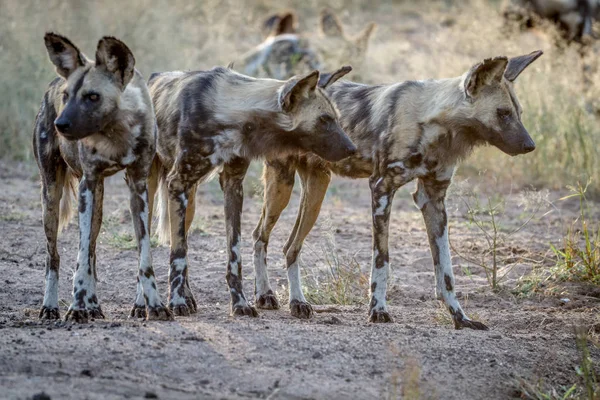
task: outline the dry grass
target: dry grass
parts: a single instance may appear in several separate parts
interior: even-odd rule
[[[534,400],[564,400],[577,399],[596,400],[600,399],[600,387],[598,384],[596,373],[597,365],[591,357],[589,347],[590,337],[586,329],[578,326],[575,330],[575,338],[580,357],[579,365],[574,369],[577,376],[577,382],[571,385],[558,387],[547,383],[540,379],[534,383],[522,380],[518,384],[518,389],[519,397],[523,399]],[[597,342],[592,344],[597,346]]]
[[[452,203],[456,203],[466,220],[465,224],[469,229],[469,241],[470,245],[468,249],[457,248],[452,241],[450,245],[454,254],[458,255],[467,265],[465,272],[469,274],[472,267],[479,268],[484,271],[486,278],[491,289],[498,292],[502,285],[511,273],[514,267],[525,262],[530,264],[539,263],[539,260],[533,260],[527,252],[515,246],[518,240],[514,237],[519,233],[527,231],[529,223],[543,219],[551,205],[548,191],[523,190],[509,199],[499,192],[482,195],[487,192],[480,187],[490,183],[490,177],[483,175],[477,179],[461,182],[456,182],[452,189]]]
[[[578,185],[571,188],[572,194],[563,198],[563,200],[573,197],[579,198],[580,216],[572,223],[563,239],[562,247],[551,245],[551,247],[557,259],[556,271],[563,278],[590,282],[597,285],[600,284],[600,224],[595,228],[589,219],[589,209],[586,197],[587,186]]]
[[[247,1],[225,0],[153,2],[148,0],[134,0],[124,3],[114,0],[91,2],[50,0],[46,2],[0,0],[0,63],[2,70],[0,87],[0,156],[32,160],[30,140],[34,118],[46,85],[55,75],[47,58],[42,41],[44,31],[58,31],[72,38],[88,55],[92,55],[98,38],[103,35],[114,35],[124,40],[133,50],[139,70],[147,77],[151,72],[178,69],[203,69],[226,64],[261,41],[260,22],[267,13],[287,8],[296,9],[300,17],[300,30],[316,32],[317,16],[321,7],[329,6],[339,14],[349,34],[356,34],[370,19],[378,23],[378,29],[370,44],[366,70],[355,72],[367,82],[391,82],[409,79],[441,78],[459,75],[480,59],[500,54],[515,55],[541,48],[547,53],[519,78],[516,89],[524,109],[523,119],[539,147],[530,155],[511,158],[492,148],[480,149],[461,169],[462,175],[485,169],[492,171],[503,183],[536,184],[557,188],[600,175],[600,146],[595,145],[600,137],[600,125],[596,116],[598,88],[598,73],[596,48],[583,60],[574,46],[556,46],[552,29],[524,33],[504,27],[499,1],[474,0],[467,2],[449,1],[401,2],[382,0],[366,5],[358,0],[300,1]],[[597,183],[593,181],[589,194],[598,193]]]
[[[307,270],[304,276],[304,291],[307,299],[310,303],[320,305],[326,304],[347,305],[363,305],[368,302],[369,286],[369,275],[361,267],[353,255],[341,254],[335,243],[335,235],[330,231],[321,245],[320,251],[316,251],[306,244],[306,251],[316,253],[317,258],[324,260],[325,268],[314,267]]]

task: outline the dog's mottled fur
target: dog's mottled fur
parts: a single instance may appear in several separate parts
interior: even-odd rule
[[[258,157],[276,158],[313,152],[330,161],[337,161],[353,154],[356,149],[339,126],[337,111],[322,89],[317,86],[319,75],[317,71],[285,81],[252,78],[225,68],[215,68],[209,71],[160,73],[151,75],[149,86],[156,112],[158,127],[158,151],[159,172],[150,179],[152,188],[160,181],[159,234],[162,241],[170,240],[169,306],[176,315],[185,315],[196,311],[196,303],[188,284],[187,233],[194,215],[196,189],[198,184],[207,179],[221,167],[220,182],[224,194],[228,249],[227,280],[231,295],[231,314],[257,316],[256,310],[247,301],[242,288],[241,241],[240,222],[243,198],[242,182],[251,159]]]
[[[511,155],[527,153],[534,149],[534,143],[521,123],[521,109],[513,89],[513,81],[532,62],[542,54],[538,52],[515,58],[498,57],[478,63],[462,76],[452,79],[404,82],[391,85],[372,86],[343,81],[333,85],[323,82],[340,112],[342,126],[359,149],[356,155],[339,162],[327,162],[310,155],[266,162],[264,173],[265,194],[261,218],[253,234],[256,277],[255,293],[257,306],[265,308],[279,308],[278,302],[270,286],[266,267],[267,247],[271,231],[288,202],[293,188],[295,171],[299,174],[302,185],[302,199],[295,226],[284,248],[288,272],[291,314],[297,317],[309,319],[314,311],[302,293],[298,258],[304,240],[316,221],[332,173],[353,178],[368,178],[372,194],[373,248],[369,318],[372,322],[392,321],[386,306],[386,289],[389,269],[388,234],[390,212],[394,194],[398,188],[413,180],[417,179],[417,189],[413,196],[417,206],[422,212],[428,235],[435,270],[437,295],[449,309],[457,328],[488,329],[482,324],[468,319],[456,298],[449,246],[445,198],[456,164],[478,145],[490,144]]]
[[[138,245],[139,260],[138,289],[132,315],[145,316],[149,319],[168,319],[172,316],[160,299],[155,280],[150,249],[150,220],[153,199],[148,198],[147,180],[155,152],[156,130],[153,106],[144,80],[135,67],[134,56],[124,43],[112,37],[104,37],[99,41],[94,61],[88,60],[68,38],[49,32],[44,39],[49,56],[60,77],[52,82],[45,94],[36,118],[33,139],[34,153],[39,167],[42,183],[43,222],[47,240],[46,287],[40,319],[58,319],[58,279],[60,258],[57,247],[57,236],[61,227],[67,223],[70,212],[70,198],[79,180],[79,228],[80,240],[73,289],[73,301],[66,315],[67,319],[84,322],[89,318],[104,318],[96,292],[96,239],[101,227],[104,178],[125,169],[125,177],[131,193],[130,207]]]
[[[376,25],[370,22],[360,33],[353,37],[348,36],[344,31],[343,27],[336,15],[330,10],[325,9],[320,14],[320,35],[307,35],[298,33],[296,16],[292,11],[273,15],[267,18],[263,25],[263,31],[266,36],[262,43],[241,57],[240,61],[235,63],[243,73],[251,76],[281,79],[287,79],[294,75],[302,74],[314,69],[327,68],[332,65],[343,63],[349,63],[360,70],[364,61],[369,41]]]

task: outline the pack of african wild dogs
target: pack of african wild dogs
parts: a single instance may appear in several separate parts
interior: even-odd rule
[[[75,209],[78,215],[79,240],[71,303],[64,318],[79,322],[105,317],[96,290],[96,244],[103,217],[104,178],[123,170],[130,193],[130,207],[138,254],[137,290],[130,317],[152,320],[170,320],[197,312],[197,302],[190,288],[187,236],[195,213],[197,187],[217,175],[223,191],[227,246],[225,278],[231,295],[230,315],[256,317],[259,309],[279,309],[280,303],[272,288],[267,271],[267,248],[272,230],[289,202],[297,173],[302,186],[300,207],[295,225],[284,248],[289,283],[289,310],[296,318],[311,318],[315,312],[303,293],[299,260],[304,240],[315,224],[332,175],[368,179],[372,198],[372,261],[368,318],[372,323],[393,321],[385,301],[390,266],[388,235],[393,196],[401,186],[416,180],[413,201],[422,214],[428,236],[435,275],[437,297],[447,307],[456,328],[489,329],[482,323],[469,319],[457,299],[450,252],[445,198],[456,166],[478,146],[490,145],[511,156],[528,153],[536,147],[521,120],[523,111],[513,88],[519,76],[542,52],[509,56],[490,54],[490,58],[478,60],[460,76],[437,80],[406,81],[392,84],[370,85],[353,81],[351,64],[360,71],[368,62],[368,44],[376,24],[370,23],[355,37],[348,36],[338,18],[328,9],[320,14],[321,35],[317,37],[298,32],[297,16],[292,12],[274,14],[263,23],[264,42],[229,66],[203,71],[154,72],[147,81],[136,69],[135,55],[125,43],[112,36],[101,37],[92,59],[81,53],[75,42],[57,33],[47,33],[43,38],[47,52],[59,76],[48,85],[37,115],[33,137],[34,151],[41,177],[42,220],[46,236],[45,293],[39,319],[60,319],[58,296],[60,258],[56,239]],[[244,177],[252,159],[263,159],[264,199],[261,216],[252,236],[255,274],[254,297],[242,288],[241,229]],[[156,282],[150,240],[152,233],[170,247],[168,282]],[[593,1],[556,1],[580,17],[576,35],[587,35],[588,20],[598,6]],[[159,285],[168,285],[168,299],[160,298]],[[537,10],[542,1],[530,1],[528,9]],[[153,214],[157,219],[156,228],[152,231]],[[77,208],[71,204],[77,192]]]

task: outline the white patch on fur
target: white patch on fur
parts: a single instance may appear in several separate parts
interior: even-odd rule
[[[127,166],[131,164],[136,160],[136,156],[134,155],[133,150],[130,146],[129,148],[126,156],[122,158],[120,162],[122,166]]]
[[[436,292],[437,298],[442,300],[447,306],[451,306],[455,309],[461,309],[460,305],[455,295],[454,290],[450,291],[446,290],[445,275],[453,276],[451,255],[450,254],[448,234],[448,227],[446,226],[441,236],[435,239],[435,242],[438,249],[440,264],[435,266],[436,270]]]
[[[42,139],[46,139],[47,137],[47,132],[44,130],[43,129],[40,133],[40,138]]]
[[[306,303],[307,301],[302,292],[301,279],[300,269],[299,265],[297,261],[288,266],[287,270],[289,289],[289,295],[290,301],[295,300]]]
[[[400,168],[404,169],[405,167],[404,163],[402,161],[398,161],[387,165],[388,170],[389,169]]]
[[[187,264],[186,263],[186,259],[184,258],[177,258],[172,261],[172,264],[175,266],[175,270],[179,272],[183,271]]]
[[[143,287],[140,279],[137,283],[136,288],[136,294],[135,305],[140,307],[144,307],[145,305],[145,300],[143,294]]]
[[[180,296],[177,289],[173,288],[172,288],[170,294],[171,292],[171,297],[169,301],[171,306],[186,305],[186,301],[184,296]],[[183,283],[179,284],[183,286]]]
[[[375,216],[384,215],[386,207],[387,207],[388,203],[388,196],[384,195],[379,199],[379,205],[374,214]]]
[[[53,308],[58,308],[58,288],[59,284],[58,273],[53,270],[49,270],[46,278],[46,282],[43,304],[44,307],[52,309]]]
[[[262,240],[257,240],[254,246],[254,251],[253,258],[254,256],[255,278],[255,290],[257,297],[268,292],[270,290],[272,290],[269,281],[266,259],[267,255],[266,245]]]
[[[232,129],[227,129],[218,134],[214,139],[215,151],[208,157],[212,165],[218,165],[229,162],[232,158],[243,156],[243,152],[242,143],[243,139],[241,134],[238,130]]]
[[[238,276],[239,274],[239,266],[241,263],[241,255],[240,250],[241,236],[238,235],[236,245],[235,245],[231,247],[231,251],[236,257],[235,256],[236,261],[230,263],[230,269],[232,274]]]
[[[382,268],[377,268],[375,262],[379,256],[379,250],[373,248],[373,257],[371,261],[371,284],[376,283],[375,289],[370,295],[377,300],[377,305],[374,309],[380,311],[385,311],[386,307],[385,296],[387,288],[387,281],[390,267],[388,262],[384,263]]]
[[[140,196],[144,204],[144,207],[140,214],[140,218],[142,222],[144,229],[145,234],[140,240],[140,269],[145,270],[151,267],[152,263],[150,238],[148,226],[148,201],[147,192],[143,192]]]
[[[188,200],[186,196],[185,197],[185,193],[181,193],[179,197],[183,205],[183,206],[187,208],[188,202]]]
[[[60,65],[62,69],[71,70],[75,69],[76,65],[75,60],[71,52],[66,51],[62,53],[58,55],[58,56],[60,60]]]
[[[73,280],[74,284],[74,296],[80,289],[85,289],[87,294],[83,297],[86,308],[91,307],[96,307],[96,304],[90,305],[87,300],[95,294],[95,288],[96,284],[93,273],[89,274],[88,272],[91,267],[90,262],[90,242],[93,213],[94,203],[93,205],[94,198],[91,190],[87,189],[80,195],[85,201],[85,208],[83,212],[79,212],[79,219],[80,241],[78,256],[77,261],[79,267],[75,272]],[[73,309],[78,309],[74,297]]]
[[[417,189],[417,191],[414,197],[413,198],[416,206],[421,210],[422,210],[424,206],[429,200],[424,190]]]
[[[121,96],[120,109],[124,110],[128,110],[142,112],[146,112],[146,107],[143,94],[141,88],[135,85],[129,84]]]
[[[86,206],[83,212],[79,212],[79,218],[80,242],[78,258],[78,262],[80,266],[87,266],[87,264],[89,257],[91,229],[93,215],[93,201],[94,199],[91,190],[87,189],[80,195],[85,201]],[[80,184],[84,183],[83,179]]]
[[[386,295],[387,281],[389,273],[389,263],[385,262],[382,268],[377,268],[375,263],[379,253],[377,249],[374,249],[373,254],[372,261],[371,280],[371,284],[376,283],[375,289],[370,295],[377,300],[376,310],[386,310]]]
[[[180,296],[177,289],[185,284],[181,279],[179,286],[174,288],[172,287],[170,291],[170,297],[169,301],[172,306],[182,305],[186,305],[186,301],[184,296]],[[177,272],[183,272],[187,264],[187,263],[185,258],[178,258],[171,261]]]
[[[132,137],[136,138],[139,137],[142,132],[141,128],[142,128],[141,124],[135,124],[131,129],[131,133]]]

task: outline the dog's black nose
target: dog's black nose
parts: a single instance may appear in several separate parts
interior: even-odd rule
[[[532,152],[536,147],[535,143],[532,139],[528,139],[523,145],[523,152],[526,153]]]
[[[55,126],[58,131],[62,133],[68,133],[69,130],[71,126],[70,122],[65,120],[57,119],[55,122]]]

